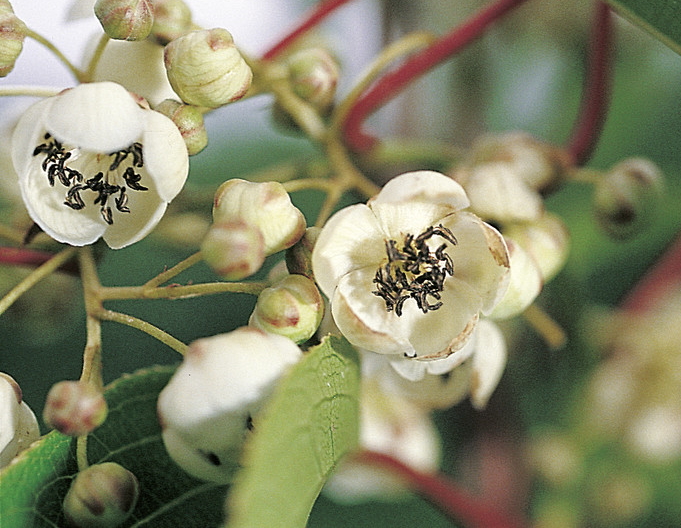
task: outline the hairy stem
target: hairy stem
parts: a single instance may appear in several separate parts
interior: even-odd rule
[[[591,35],[589,64],[582,96],[581,109],[568,144],[567,149],[576,165],[582,165],[589,159],[596,145],[605,122],[610,97],[611,85],[611,68],[613,29],[611,9],[606,2],[600,1],[596,3]]]
[[[155,288],[165,283],[187,269],[202,261],[202,256],[200,252],[197,252],[151,279],[144,284],[144,287],[149,288]]]
[[[109,310],[101,310],[97,315],[103,320],[115,322],[140,330],[168,346],[182,355],[186,353],[187,345],[159,328],[145,321],[133,316]]]
[[[26,36],[38,42],[49,50],[67,67],[76,80],[83,83],[83,74],[54,44],[44,37],[34,31],[29,29]]]
[[[271,60],[277,57],[306,32],[318,25],[321,21],[338,8],[347,3],[350,0],[323,0],[312,8],[298,25],[283,38],[262,55],[264,60]]]
[[[425,473],[417,471],[388,455],[381,453],[369,451],[360,452],[358,457],[359,461],[386,469],[407,481],[411,489],[436,506],[454,522],[462,523],[468,528],[519,528],[527,526],[526,522],[515,518],[494,508],[493,504],[475,497],[458,487],[451,481],[440,475]]]
[[[103,34],[98,42],[97,46],[94,51],[83,74],[83,78],[87,83],[93,80],[94,74],[105,49],[107,45],[111,40],[109,36],[105,34]]]
[[[343,128],[345,141],[351,150],[360,152],[368,150],[375,146],[377,140],[363,131],[362,126],[367,117],[394,97],[409,84],[438,64],[451,57],[482,34],[489,26],[513,8],[523,3],[526,0],[498,0],[489,6],[481,10],[466,22],[407,60],[399,67],[385,75],[358,99],[346,117]]]

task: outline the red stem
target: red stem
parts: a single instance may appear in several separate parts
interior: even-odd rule
[[[361,462],[382,467],[389,470],[407,480],[413,490],[433,504],[454,521],[463,522],[468,528],[519,528],[527,526],[525,522],[512,518],[506,513],[496,510],[492,505],[473,496],[457,487],[454,483],[439,475],[424,473],[415,470],[392,457],[382,453],[370,451],[364,451],[357,456]]]
[[[576,165],[583,165],[590,157],[600,136],[605,120],[610,99],[611,85],[611,68],[613,32],[612,16],[610,7],[605,2],[597,1],[591,31],[590,54],[589,64],[582,98],[581,109],[570,140],[567,149]]]
[[[0,247],[0,264],[4,264],[14,266],[23,266],[36,268],[54,257],[53,253],[42,251],[23,248],[7,247]],[[60,270],[71,274],[78,275],[78,265],[71,260],[59,268]]]
[[[455,54],[468,44],[477,38],[494,22],[513,8],[523,3],[526,0],[497,0],[495,3],[481,10],[471,18],[437,41],[427,48],[408,59],[399,67],[383,76],[359,98],[347,116],[344,125],[344,137],[349,148],[356,151],[365,151],[374,146],[377,140],[363,131],[362,126],[367,117],[390,100],[410,83],[437,65]]]
[[[321,22],[325,17],[350,0],[323,0],[312,8],[299,25],[266,52],[262,55],[264,60],[271,60],[281,53],[297,39],[306,32]]]
[[[621,304],[621,308],[630,314],[643,313],[651,309],[675,286],[681,285],[681,234],[679,234],[662,256],[647,272],[628,294]]]

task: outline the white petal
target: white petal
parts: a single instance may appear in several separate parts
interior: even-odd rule
[[[11,150],[12,160],[17,175],[21,178],[27,174],[30,162],[34,159],[33,152],[38,145],[43,142],[43,137],[45,133],[44,122],[45,116],[55,99],[53,98],[46,98],[29,107],[22,115],[18,121],[12,135],[12,146]]]
[[[503,238],[499,232],[471,213],[463,212],[445,218],[443,225],[451,230],[459,243],[448,252],[454,263],[454,276],[467,283],[478,292],[482,301],[482,310],[485,314],[494,307],[504,294],[508,286],[510,266],[508,251]]]
[[[180,192],[186,180],[189,168],[188,156],[185,144],[179,131],[172,121],[158,112],[150,111],[143,111],[143,121],[144,129],[142,140],[145,169],[155,182],[158,193],[162,200],[169,202]]]
[[[440,173],[433,171],[415,171],[400,175],[387,182],[381,191],[370,203],[422,202],[443,206],[454,211],[468,207],[469,201],[464,190],[458,182]]]
[[[411,202],[387,203],[371,202],[369,205],[377,219],[385,238],[395,240],[399,246],[403,243],[405,236],[409,234],[417,236],[433,225],[438,225],[444,217],[452,213],[451,208],[446,205],[416,201]]]
[[[507,355],[505,339],[500,329],[491,321],[482,319],[478,324],[475,351],[472,362],[473,368],[470,391],[470,398],[473,406],[479,410],[484,408],[502,376],[506,363]]]
[[[20,178],[20,186],[24,202],[31,217],[41,228],[46,233],[57,241],[77,246],[81,246],[93,243],[102,236],[107,226],[100,214],[99,207],[88,203],[86,207],[77,211],[64,204],[66,189],[57,182],[54,187],[50,186],[47,176],[41,167],[41,161],[35,157]]]
[[[93,152],[110,153],[126,148],[140,139],[143,130],[142,111],[129,92],[119,85],[111,82],[81,84],[58,95],[47,113],[45,120],[45,128],[61,142]]]
[[[373,267],[374,274],[383,261],[387,260],[384,243],[385,235],[380,229],[376,218],[370,209],[365,204],[357,204],[343,209],[332,216],[321,231],[315,244],[312,256],[312,263],[315,279],[326,296],[332,298],[338,281],[346,274],[353,270],[368,266]]]

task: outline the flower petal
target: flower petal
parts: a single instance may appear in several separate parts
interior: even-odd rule
[[[484,408],[502,376],[506,363],[507,355],[506,344],[501,330],[493,322],[483,319],[478,323],[477,338],[472,364],[473,368],[470,391],[470,397],[472,405],[479,410]]]
[[[26,175],[28,171],[28,166],[34,158],[33,154],[33,150],[42,142],[45,131],[44,124],[44,116],[54,102],[54,98],[46,98],[32,105],[22,114],[15,127],[12,136],[12,146],[11,151],[12,161],[15,171],[20,178]]]
[[[128,147],[140,138],[143,128],[142,110],[137,104],[129,92],[119,85],[111,82],[81,84],[56,96],[53,103],[46,113],[45,122],[46,129],[61,142],[93,152],[112,153]]]
[[[477,291],[482,301],[482,313],[488,313],[499,301],[508,287],[510,267],[510,262],[507,248],[504,239],[497,230],[485,223],[472,213],[462,212],[445,218],[443,225],[451,230],[459,243],[450,252],[454,266],[454,276],[467,283]]]
[[[455,211],[469,206],[469,200],[464,190],[458,182],[438,172],[425,170],[405,173],[390,180],[369,204],[382,203],[421,202],[444,206]]]
[[[363,204],[357,204],[343,209],[332,216],[321,231],[313,249],[312,262],[315,279],[326,296],[330,298],[334,297],[334,291],[341,277],[354,270],[365,267],[372,267],[374,273],[387,258],[384,245],[385,235],[381,230],[375,217],[370,208]]]
[[[185,144],[179,131],[172,121],[160,113],[153,111],[143,111],[143,121],[144,129],[142,140],[145,168],[156,184],[157,191],[162,200],[169,202],[178,194],[184,185],[188,174],[189,166],[188,156]]]

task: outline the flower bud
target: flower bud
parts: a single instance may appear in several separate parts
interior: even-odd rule
[[[230,483],[237,468],[241,451],[249,430],[258,426],[258,414],[284,373],[302,357],[302,351],[290,340],[282,336],[267,333],[252,327],[243,327],[228,333],[198,340],[190,345],[182,363],[158,398],[158,412],[165,446],[171,458],[188,473],[197,478],[220,483]]]
[[[282,184],[275,182],[255,183],[240,179],[232,179],[223,183],[218,189],[214,197],[213,216],[214,222],[219,223],[227,221],[242,221],[256,227],[261,231],[265,246],[265,254],[270,255],[294,245],[303,235],[306,228],[306,222],[302,212],[293,205],[289,196]]]
[[[22,399],[22,393],[18,384],[11,376],[0,372],[0,468],[8,465],[15,456],[28,447],[31,443],[39,438],[40,434],[38,424],[34,413]]]
[[[569,234],[567,228],[559,217],[547,212],[538,219],[529,223],[520,223],[510,224],[504,228],[504,235],[514,240],[532,257],[539,268],[544,282],[551,280],[563,267],[567,259],[569,251]]]
[[[9,2],[0,4],[0,77],[4,77],[8,75],[14,67],[15,63],[23,48],[23,42],[28,30],[26,26],[14,13]]]
[[[150,34],[154,19],[153,9],[149,0],[97,0],[94,7],[95,14],[107,35],[112,39],[129,41],[144,40]]]
[[[108,407],[102,393],[91,384],[81,381],[62,381],[53,385],[48,394],[43,414],[43,418],[47,424],[66,435],[73,436],[80,436],[88,434],[104,422],[108,412]]]
[[[158,43],[164,46],[173,40],[185,35],[193,29],[192,14],[190,9],[183,0],[153,0],[154,12],[154,21],[151,32],[152,38]]]
[[[203,114],[197,107],[183,104],[177,101],[170,99],[165,99],[154,109],[168,117],[176,124],[184,140],[189,156],[197,154],[207,146],[208,138],[204,123]]]
[[[164,57],[168,78],[174,90],[186,103],[202,107],[215,108],[237,100],[244,96],[252,81],[252,72],[234,44],[232,35],[224,29],[217,29],[193,31],[170,42],[165,48]]]
[[[313,274],[311,261],[313,248],[317,238],[322,229],[318,227],[314,226],[306,229],[305,233],[302,238],[286,251],[286,264],[288,271],[292,274],[296,274],[303,275],[313,280]]]
[[[99,464],[93,465],[77,474],[66,495],[63,503],[64,513],[70,525],[79,528],[114,528],[120,526],[132,513],[139,497],[139,484],[135,475],[115,462],[106,462]]]
[[[302,275],[290,275],[273,286],[265,289],[260,293],[254,310],[249,319],[249,325],[271,333],[282,335],[297,343],[307,341],[315,332],[320,325],[324,310],[324,304],[321,294],[313,281]]]
[[[201,247],[202,256],[208,265],[222,278],[229,281],[240,280],[251,275],[260,269],[264,262],[265,257],[263,237],[258,228],[244,222],[234,221],[226,221],[212,225],[203,240]]]
[[[310,48],[296,52],[289,57],[287,62],[291,87],[298,96],[309,103],[323,113],[330,107],[334,100],[339,74],[339,69],[336,61],[326,50],[319,48]]]
[[[634,235],[642,229],[648,219],[661,193],[662,187],[662,175],[657,166],[648,160],[637,158],[633,158],[624,161],[612,168],[597,184],[594,196],[594,208],[596,217],[600,224],[607,234],[615,238],[623,239]]]
[[[534,260],[522,247],[510,238],[505,236],[510,258],[510,282],[506,292],[500,301],[489,315],[492,319],[506,319],[520,314],[534,301],[541,291],[543,284],[540,269]]]

